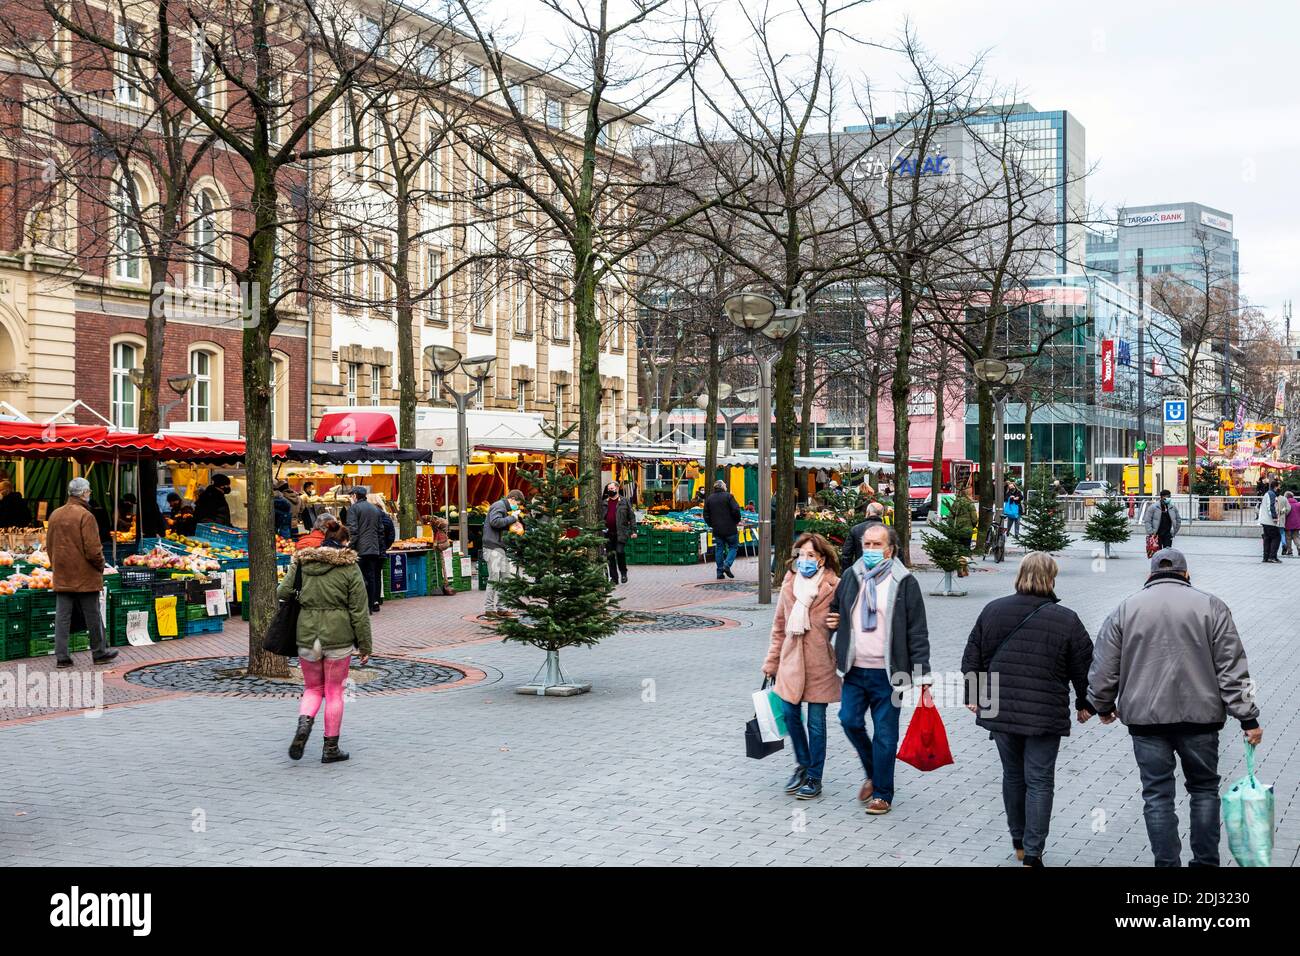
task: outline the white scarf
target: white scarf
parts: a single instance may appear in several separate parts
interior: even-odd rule
[[[794,602],[787,617],[786,632],[788,636],[800,636],[810,629],[809,609],[818,594],[825,571],[824,565],[812,578],[806,578],[796,571],[793,583]]]

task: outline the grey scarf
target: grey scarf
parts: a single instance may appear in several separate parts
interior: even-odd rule
[[[881,580],[889,575],[892,569],[892,559],[885,559],[873,569],[862,568],[861,579],[865,592],[864,598],[862,602],[861,625],[864,631],[875,630],[877,622],[877,581]]]

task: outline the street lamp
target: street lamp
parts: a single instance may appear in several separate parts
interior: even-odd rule
[[[981,358],[972,363],[975,377],[991,387],[995,404],[995,429],[994,504],[993,519],[999,521],[1003,506],[1005,461],[1004,456],[1005,408],[1011,389],[1021,378],[1026,368],[1022,363],[993,358]]]
[[[760,604],[771,604],[771,451],[772,373],[779,354],[763,355],[757,335],[779,346],[797,332],[804,318],[805,310],[801,308],[784,309],[768,296],[755,293],[740,293],[726,299],[723,306],[723,315],[737,327],[748,334],[759,373],[758,402],[758,496],[759,546],[758,579]],[[801,293],[795,300],[802,302]]]
[[[717,386],[717,400],[719,404],[719,412],[721,402],[726,400],[732,394],[732,385],[721,381]],[[707,391],[697,397],[695,403],[698,408],[706,414],[710,403],[710,396]],[[707,438],[708,430],[709,426],[716,423],[716,416],[713,422],[705,421],[705,437]]]
[[[470,398],[477,396],[480,409],[483,384],[490,376],[495,357],[491,355],[463,358],[459,351],[449,346],[431,345],[424,349],[425,359],[439,377],[439,383],[455,400],[457,417],[458,535],[462,555],[468,555],[469,542],[467,508],[467,477],[469,454],[468,446],[467,403]],[[450,386],[448,378],[457,368],[461,368],[473,383],[473,388],[461,393]],[[436,389],[430,389],[431,402],[437,398]]]

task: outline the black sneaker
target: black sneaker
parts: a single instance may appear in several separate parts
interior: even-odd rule
[[[56,668],[60,669],[73,668],[74,662],[70,659],[65,660],[58,660],[56,663]]]
[[[118,650],[109,649],[93,656],[93,664],[102,664],[110,662],[118,656]]]
[[[725,576],[723,572],[719,571],[716,576],[717,580],[724,580]]]
[[[795,793],[803,787],[807,781],[805,769],[797,767],[794,773],[785,785],[785,792],[789,794]]]
[[[724,568],[725,575],[729,578],[735,579],[735,574],[731,571],[730,567]]]
[[[624,584],[628,583],[628,578],[626,574],[621,575],[621,583]]]
[[[822,785],[820,780],[808,780],[795,794],[796,798],[800,800],[806,800],[813,799],[820,796],[822,792]]]
[[[1023,867],[1030,868],[1043,868],[1044,866],[1040,857],[1025,856],[1023,860]]]

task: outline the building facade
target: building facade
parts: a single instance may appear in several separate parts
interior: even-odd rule
[[[1195,202],[1123,207],[1119,210],[1114,230],[1088,233],[1087,246],[1087,271],[1127,289],[1136,284],[1138,249],[1143,251],[1144,277],[1149,280],[1164,275],[1172,275],[1199,287],[1204,287],[1208,261],[1211,284],[1239,287],[1240,265],[1239,242],[1234,235],[1232,214]]]

